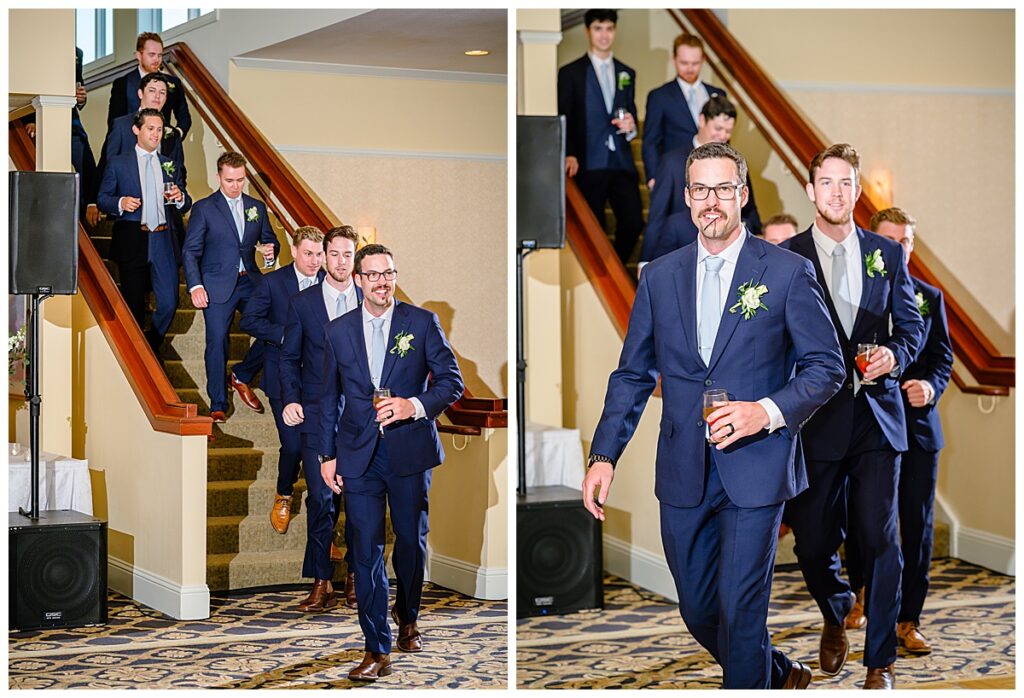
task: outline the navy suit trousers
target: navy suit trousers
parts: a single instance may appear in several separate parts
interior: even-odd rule
[[[130,235],[147,235],[147,258],[137,263],[117,263],[122,294],[131,312],[142,330],[145,326],[146,294],[151,287],[156,299],[156,308],[153,314],[151,327],[146,333],[150,346],[157,352],[172,321],[178,305],[179,285],[177,266],[172,239],[173,233],[169,230],[156,233],[148,233],[141,230],[137,221],[117,221],[114,226],[130,230]]]
[[[898,622],[919,622],[930,583],[929,571],[932,555],[934,531],[934,502],[938,471],[939,452],[921,449],[916,439],[911,438],[909,451],[901,455],[898,495],[899,524],[902,554],[904,562],[901,585],[901,601]],[[845,544],[847,569],[851,586],[856,590],[864,586],[864,569],[863,556],[856,527],[851,513],[850,530]]]
[[[606,220],[604,208],[606,200],[610,203],[616,219],[614,247],[620,259],[624,263],[629,259],[635,247],[644,224],[641,200],[638,187],[638,177],[636,171],[616,170],[580,170],[576,177],[577,184],[602,227],[606,229]]]
[[[401,447],[386,436],[379,439],[371,464],[361,477],[344,479],[344,494],[348,528],[352,530],[359,621],[365,637],[365,651],[387,653],[391,651],[392,640],[388,615],[389,587],[384,557],[385,539],[385,508],[390,508],[392,525],[395,535],[392,563],[397,581],[395,608],[398,618],[404,623],[417,621],[423,585],[428,527],[428,497],[432,474],[431,469],[406,476],[395,475],[388,464],[387,447]]]
[[[329,558],[330,548],[341,507],[341,495],[335,495],[324,482],[320,474],[319,451],[316,437],[312,434],[303,434],[302,439],[302,460],[307,487],[306,505],[307,517],[307,540],[302,572],[302,577],[316,579],[332,579],[334,574],[334,565]],[[349,573],[354,571],[352,559],[352,527],[347,521],[343,533],[345,544],[345,560]]]
[[[281,399],[268,397],[277,428],[280,443],[276,492],[280,495],[289,496],[293,494],[294,485],[298,478],[301,466],[302,452],[302,440],[299,426],[291,427],[284,423],[283,416],[284,404]]]
[[[789,675],[792,664],[780,651],[772,647],[766,625],[778,530],[783,504],[754,508],[741,508],[731,502],[721,482],[717,469],[710,458],[704,496],[699,506],[686,508],[660,504],[663,547],[678,593],[680,613],[689,631],[724,669],[723,689],[742,688],[756,689],[779,688]]]
[[[254,289],[254,284],[245,276],[240,277],[230,297],[225,303],[210,303],[204,310],[206,345],[204,357],[207,374],[207,390],[210,400],[210,409],[226,411],[228,406],[226,369],[229,350],[229,334],[235,311],[243,313],[247,302]],[[255,340],[250,347],[244,359],[234,367],[233,372],[240,382],[250,383],[263,363],[264,343],[260,340]]]

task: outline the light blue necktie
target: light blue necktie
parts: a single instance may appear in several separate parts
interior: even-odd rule
[[[692,117],[695,124],[699,124],[699,117],[703,105],[699,103],[699,99],[696,85],[688,85],[685,89],[685,98]]]
[[[705,258],[705,272],[702,285],[701,300],[701,313],[698,331],[699,341],[699,352],[706,365],[709,364],[721,318],[722,309],[720,299],[720,279],[719,272],[725,261],[721,258],[710,256]]]
[[[371,345],[370,367],[371,379],[375,387],[379,388],[382,375],[385,353],[385,343],[383,331],[384,318],[375,318],[370,321],[373,326],[373,331]]]
[[[852,302],[851,293],[845,258],[845,247],[837,244],[832,251],[832,286],[831,293],[837,313],[847,337],[851,336],[855,317],[855,313]]]
[[[340,293],[338,297],[335,313],[335,318],[339,317],[344,314],[347,310],[347,305],[345,295],[344,293]],[[377,319],[370,322],[376,323]],[[374,338],[377,337],[375,333]]]
[[[244,233],[244,224],[242,214],[242,200],[240,196],[230,202],[231,204],[232,213],[236,226],[236,230],[240,243]],[[239,272],[245,271],[244,263],[240,257],[239,262]]]
[[[614,100],[615,88],[615,84],[613,64],[609,61],[603,65],[604,78],[602,81],[602,88],[606,111],[611,114]],[[613,151],[617,150],[614,135],[609,135],[607,142],[609,150]]]
[[[152,231],[159,227],[159,216],[158,209],[160,196],[157,191],[156,183],[153,171],[153,164],[154,153],[148,153],[145,157],[146,162],[145,167],[144,221],[145,225]]]

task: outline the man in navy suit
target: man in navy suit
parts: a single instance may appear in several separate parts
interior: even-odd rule
[[[156,109],[143,109],[135,115],[133,129],[137,143],[132,150],[111,159],[104,173],[97,200],[100,208],[108,214],[117,218],[113,226],[110,256],[118,265],[122,293],[139,326],[143,327],[146,308],[145,295],[151,286],[156,296],[156,306],[151,325],[145,332],[148,342],[158,357],[160,346],[177,309],[178,287],[176,248],[168,222],[170,215],[167,206],[172,205],[180,212],[186,212],[192,204],[174,162],[157,152],[163,132],[163,115]],[[165,182],[171,185],[165,191]]]
[[[934,500],[937,479],[939,450],[945,445],[937,403],[948,384],[953,366],[953,355],[945,311],[942,291],[912,276],[915,299],[924,322],[924,341],[915,359],[902,374],[902,389],[908,436],[908,449],[901,457],[898,494],[899,527],[904,564],[901,582],[901,601],[896,630],[898,644],[912,654],[928,654],[932,646],[918,629],[921,614],[928,589],[933,538]],[[908,263],[914,247],[916,220],[902,209],[893,207],[876,212],[869,225],[873,231],[900,244]],[[851,525],[846,541],[846,561],[851,586],[857,594],[862,618],[864,574],[861,549],[856,528]],[[856,627],[864,625],[863,619]]]
[[[365,299],[358,312],[349,312],[326,326],[323,391],[320,402],[321,477],[336,495],[344,489],[347,522],[352,531],[359,619],[366,643],[363,662],[349,673],[350,680],[373,681],[392,672],[390,655],[392,639],[388,618],[388,581],[384,563],[385,501],[390,508],[395,540],[392,561],[397,579],[396,602],[390,614],[398,626],[397,648],[408,653],[423,649],[417,624],[424,572],[431,470],[445,458],[434,420],[463,394],[463,382],[457,361],[435,314],[407,303],[398,303],[393,296],[397,272],[391,252],[382,245],[370,244],[357,251],[354,264]],[[388,388],[392,395],[374,406],[374,390]],[[344,394],[344,410],[337,400]]]
[[[846,378],[842,389],[814,415],[803,432],[810,488],[786,505],[786,518],[795,535],[795,551],[807,586],[822,612],[824,621],[819,652],[819,667],[828,677],[840,673],[850,650],[844,624],[856,597],[840,574],[838,549],[845,536],[848,510],[856,523],[863,551],[868,620],[863,661],[868,670],[864,688],[891,688],[894,683],[894,662],[897,653],[895,627],[900,605],[900,581],[903,562],[898,541],[896,500],[900,453],[907,450],[906,422],[898,380],[920,347],[923,324],[900,245],[857,227],[853,220],[854,205],[861,192],[859,181],[859,155],[849,144],[836,144],[817,154],[810,164],[806,193],[817,209],[813,227],[780,245],[812,261],[843,350]],[[862,375],[854,373],[859,344],[876,344]]]
[[[698,241],[650,263],[640,278],[619,365],[609,379],[604,409],[593,438],[588,471],[583,483],[583,504],[601,521],[615,468],[661,375],[663,400],[654,492],[660,503],[662,538],[686,627],[723,668],[725,688],[807,688],[812,672],[772,647],[766,626],[777,533],[784,502],[807,487],[799,437],[804,422],[838,390],[844,373],[839,346],[811,267],[806,261],[750,235],[740,224],[740,210],[746,198],[745,159],[727,144],[710,143],[695,149],[689,157],[687,201],[700,234]],[[728,390],[729,400],[702,419],[702,394],[713,387]]]
[[[219,157],[217,163],[218,190],[194,205],[183,251],[183,266],[193,306],[204,311],[206,334],[205,364],[211,416],[215,422],[225,422],[228,405],[226,391],[226,372],[230,326],[237,309],[241,314],[263,276],[253,257],[258,249],[266,264],[272,264],[280,246],[270,225],[265,204],[244,194],[246,160],[241,154],[229,151]],[[250,347],[243,361],[235,365],[229,381],[249,409],[262,413],[262,405],[248,384],[262,365],[264,343],[257,339]]]
[[[322,285],[301,292],[292,298],[285,330],[281,359],[281,396],[285,404],[283,418],[285,423],[300,430],[302,438],[302,459],[307,487],[307,541],[302,575],[315,580],[309,597],[299,604],[299,609],[306,612],[326,611],[339,603],[331,581],[334,575],[334,564],[342,557],[333,543],[334,531],[341,509],[340,495],[334,494],[321,477],[319,455],[320,400],[323,382],[325,330],[327,323],[358,307],[364,296],[352,276],[354,258],[358,237],[352,226],[342,225],[329,230],[323,241],[327,272]],[[345,601],[348,606],[357,607],[355,584],[355,567],[352,560],[352,524],[344,526],[346,567]]]
[[[296,229],[291,244],[293,262],[265,275],[250,297],[240,321],[240,329],[264,343],[262,388],[270,403],[280,440],[276,494],[270,513],[270,520],[274,529],[284,535],[289,527],[294,485],[298,478],[301,461],[301,437],[299,429],[288,425],[283,419],[283,403],[279,375],[279,365],[286,321],[292,296],[322,280],[323,232],[312,226],[303,226]]]
[[[703,106],[699,116],[699,129],[688,144],[667,153],[660,161],[651,193],[647,224],[640,259],[640,269],[648,262],[697,240],[697,231],[684,198],[686,183],[686,162],[691,150],[705,143],[728,143],[738,115],[735,108],[723,95],[714,95]],[[748,196],[741,212],[741,220],[747,230],[755,235],[761,232],[760,220],[748,171],[746,182]]]
[[[706,101],[716,95],[725,96],[725,90],[699,80],[704,61],[703,43],[699,37],[685,33],[678,36],[673,43],[673,64],[677,73],[676,78],[653,90],[648,95],[642,143],[642,156],[648,187],[653,188],[657,179],[656,173],[661,158],[665,153],[683,147],[689,146],[699,127],[699,116]]]
[[[132,128],[135,112],[116,118],[108,131],[102,150],[98,169],[101,174],[110,159],[134,148],[135,138]],[[158,72],[145,75],[140,82],[139,93],[141,108],[150,108],[162,111],[167,99],[168,76]],[[165,126],[159,152],[173,161],[175,168],[180,174],[180,180],[183,186],[187,188],[187,176],[181,139],[176,129]],[[174,212],[168,222],[173,228],[177,237],[175,249],[178,259],[184,238],[184,224],[180,215]]]
[[[163,42],[158,33],[144,32],[138,35],[135,55],[138,63],[137,67],[113,81],[108,108],[107,125],[109,131],[117,117],[133,113],[140,108],[140,99],[138,92],[141,80],[146,74],[160,71],[163,63]],[[167,100],[163,109],[166,125],[170,126],[172,114],[176,124],[175,128],[180,139],[184,139],[191,127],[191,117],[180,79],[167,74]]]
[[[615,38],[617,15],[616,10],[588,10],[584,17],[590,46],[586,55],[562,67],[558,73],[558,112],[566,116],[566,175],[574,178],[600,224],[605,227],[604,202],[610,202],[616,221],[614,248],[624,264],[631,255],[643,226],[642,206],[638,186],[638,176],[629,143],[636,137],[635,71],[613,57],[611,48]]]

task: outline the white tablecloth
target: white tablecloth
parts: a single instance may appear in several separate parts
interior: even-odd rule
[[[91,485],[87,460],[79,460],[42,452],[39,459],[39,510],[72,510],[91,515],[93,511]],[[17,512],[20,506],[28,511],[31,505],[30,453],[27,447],[22,446],[19,454],[11,457],[10,444],[8,448],[9,492],[9,512]]]
[[[559,485],[580,490],[585,471],[582,445],[579,430],[561,428],[528,423],[525,438],[525,461],[528,487]]]

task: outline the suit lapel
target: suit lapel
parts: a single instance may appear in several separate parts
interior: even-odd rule
[[[311,305],[317,323],[322,327],[326,326],[330,321],[323,295],[323,290],[318,284],[316,287],[319,293],[310,293],[309,297],[306,301]]]
[[[860,266],[863,285],[861,297],[851,335],[858,336],[858,329],[868,315],[866,311],[876,307],[882,286],[886,282],[884,277],[876,272],[873,279],[867,275],[867,266],[863,261],[866,256],[879,249],[864,231],[858,227],[855,231],[859,238],[861,255]],[[882,308],[878,315],[889,315]]]
[[[723,316],[720,322],[708,368],[713,369],[731,338],[743,316],[739,309],[736,313],[729,312],[729,308],[735,303],[735,290],[748,282],[755,286],[759,284],[766,268],[761,259],[763,252],[758,243],[753,240],[752,236],[744,231],[746,238],[740,251],[731,285],[723,307]]]
[[[694,121],[687,102],[677,81],[673,79],[672,84],[673,89],[670,92],[672,99],[676,104],[674,112],[681,115],[681,118],[691,125],[694,132],[698,129],[698,125]]]
[[[390,337],[385,337],[385,359],[382,371],[381,382],[381,387],[387,387],[387,382],[398,358],[397,352],[391,353],[394,343],[394,337],[398,334],[406,331],[409,323],[409,317],[403,304],[394,299],[395,307],[390,329]]]
[[[696,357],[698,361],[702,361],[699,353],[696,329],[696,265],[697,249],[694,244],[681,259],[678,273],[674,276],[681,322],[684,333],[683,342]]]
[[[215,197],[215,206],[225,219],[234,237],[237,238],[237,230],[235,221],[225,198],[222,192],[219,190],[212,195]]]
[[[351,323],[351,329],[349,333],[349,338],[353,345],[357,363],[360,367],[367,384],[372,385],[372,379],[370,373],[369,362],[364,335],[363,320],[361,309],[355,318],[349,322]],[[340,317],[339,322],[344,316]]]

